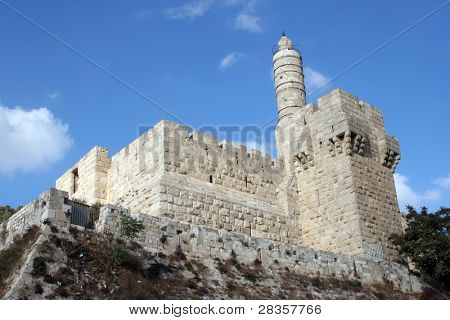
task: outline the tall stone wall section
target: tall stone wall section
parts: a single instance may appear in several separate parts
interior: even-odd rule
[[[114,155],[109,162],[105,202],[126,208],[132,212],[140,212],[155,216],[164,216],[181,221],[285,242],[300,243],[300,233],[299,214],[296,203],[296,180],[285,181],[281,162],[273,159],[256,150],[248,150],[243,146],[235,145],[225,141],[220,142],[217,138],[197,131],[190,131],[187,127],[166,121],[162,121],[153,128]],[[85,200],[89,203],[99,200],[93,196],[97,193],[96,188],[104,185],[94,184],[92,177],[98,174],[95,170],[98,149],[94,149],[58,180],[57,185],[69,192],[70,197]],[[78,168],[80,190],[71,194],[74,168]]]
[[[160,216],[190,223],[195,225],[212,227],[221,230],[238,232],[248,236],[252,236],[284,242],[300,243],[298,224],[298,219],[288,215],[279,207],[252,195],[244,194],[222,186],[199,181],[190,177],[184,177],[174,173],[165,174],[161,182],[161,207]]]
[[[141,221],[146,226],[138,241],[144,248],[152,252],[162,252],[169,254],[181,249],[186,255],[204,260],[218,258],[226,260],[235,252],[238,261],[247,264],[253,264],[257,259],[267,268],[282,270],[286,267],[293,271],[310,276],[327,276],[348,279],[358,279],[365,283],[372,283],[389,281],[399,288],[405,291],[420,292],[421,284],[416,276],[410,274],[407,267],[399,264],[362,255],[358,256],[351,256],[322,251],[318,251],[308,247],[272,241],[239,233],[225,231],[191,224],[163,217],[156,217],[139,213],[131,213],[131,215]],[[121,215],[128,215],[128,211],[116,206],[109,205],[101,208],[100,217],[96,225],[97,230],[115,235],[119,235],[120,221]]]
[[[108,155],[108,149],[96,146],[92,149],[71,168],[64,173],[61,177],[56,180],[56,189],[67,191],[72,199],[78,199],[91,204],[98,203],[104,204],[106,202],[108,190],[107,189],[107,184],[108,172],[111,164],[111,160]]]
[[[159,208],[158,204],[159,188],[159,181],[163,172],[163,164],[164,160],[163,156],[164,148],[162,138],[162,126],[159,125],[143,134],[129,145],[121,150],[111,158],[111,167],[108,174],[107,191],[108,189],[107,199],[109,203],[121,206],[127,208],[131,211],[139,211],[151,214],[157,215]]]
[[[300,239],[299,213],[296,204],[296,190],[284,181],[283,170],[280,161],[275,160],[257,150],[248,150],[244,146],[236,145],[226,141],[220,141],[215,137],[196,131],[190,132],[187,127],[165,122],[164,137],[164,173],[160,184],[166,188],[161,191],[161,215],[178,220],[261,237],[278,241],[299,243]]]

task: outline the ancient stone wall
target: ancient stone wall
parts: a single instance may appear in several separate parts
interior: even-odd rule
[[[298,216],[287,214],[278,204],[274,204],[261,198],[218,185],[202,182],[190,177],[184,177],[178,174],[170,173],[164,175],[161,181],[160,199],[161,207],[160,215],[180,221],[184,221],[196,225],[213,227],[218,229],[237,232],[248,235],[285,242],[300,243]]]
[[[229,232],[196,225],[163,217],[156,217],[146,214],[134,213],[130,215],[143,222],[145,229],[138,241],[144,248],[152,252],[163,252],[168,255],[176,250],[182,250],[186,255],[202,259],[229,259],[233,251],[238,261],[247,264],[253,264],[257,259],[266,267],[284,269],[285,267],[302,274],[314,276],[328,276],[349,279],[358,279],[365,283],[392,281],[394,285],[406,291],[420,292],[421,286],[418,278],[410,274],[407,267],[396,263],[378,259],[373,256],[351,256],[315,250],[304,246],[276,242],[246,235],[241,233]],[[129,214],[126,210],[115,206],[109,205],[101,208],[100,217],[95,228],[100,231],[118,235],[121,214]]]
[[[32,201],[0,225],[0,250],[10,245],[14,238],[23,234],[30,228],[34,226],[41,226],[44,221],[54,222],[58,223],[67,220],[65,213],[68,210],[64,204],[64,198],[68,198],[68,194],[66,192],[54,189],[50,189],[40,194],[39,199]]]
[[[242,145],[236,145],[228,141],[219,141],[218,138],[198,131],[189,132],[188,128],[164,121],[164,146],[165,150],[164,157],[164,170],[168,172],[174,172],[184,175],[188,175],[202,181],[208,182],[264,198],[270,201],[277,202],[277,197],[274,188],[281,180],[280,172],[282,173],[281,163],[255,149],[248,149]]]
[[[152,129],[138,138],[111,158],[107,177],[106,202],[126,208],[132,212],[139,212],[157,216],[166,216],[178,220],[225,230],[241,232],[273,240],[300,243],[300,230],[296,200],[297,192],[295,179],[284,179],[281,163],[256,150],[248,150],[243,146],[237,146],[225,141],[221,142],[215,137],[196,131],[191,132],[187,127],[166,121],[161,121]],[[96,202],[97,198],[89,198],[90,194],[95,195],[100,184],[95,185],[92,177],[99,173],[94,170],[93,175],[86,168],[96,169],[97,149],[94,149],[73,167],[78,168],[80,190],[71,194],[71,198],[80,198],[90,203]],[[58,180],[57,184],[70,193],[73,168]]]
[[[197,131],[189,132],[188,128],[165,122],[164,141],[164,174],[160,183],[165,189],[161,190],[161,215],[196,224],[249,234],[279,241],[292,241],[298,244],[300,232],[296,202],[296,189],[283,180],[283,168],[279,162],[256,150],[248,150],[243,146],[238,146],[226,141],[219,142],[217,138]]]
[[[152,129],[142,135],[128,146],[121,150],[111,158],[111,167],[108,174],[107,202],[125,207],[132,211],[137,210],[148,213],[154,213],[157,209],[158,182],[162,173],[164,160],[163,155],[164,149],[161,135],[162,127],[157,125]]]
[[[64,173],[56,182],[56,188],[68,192],[72,199],[78,199],[93,204],[97,202],[101,203],[105,203],[107,196],[107,183],[108,171],[110,167],[111,161],[108,156],[108,150],[97,146],[92,149],[71,168]]]

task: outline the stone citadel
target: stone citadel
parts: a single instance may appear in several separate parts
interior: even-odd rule
[[[56,187],[44,192],[0,225],[0,250],[7,248],[34,226],[39,226],[41,234],[26,258],[27,262],[17,273],[3,298],[17,298],[34,280],[32,272],[34,258],[40,255],[40,246],[55,238],[54,229],[69,234],[73,228],[107,239],[120,238],[123,217],[128,215],[143,223],[144,229],[136,240],[141,250],[155,256],[178,257],[177,252],[216,269],[219,261],[229,262],[231,257],[241,265],[258,266],[281,275],[288,271],[300,275],[353,281],[367,285],[383,286],[411,293],[421,292],[423,286],[418,277],[411,273],[406,265],[397,263],[399,257],[388,241],[389,235],[403,231],[405,221],[399,210],[392,173],[401,158],[397,139],[386,134],[381,111],[339,88],[318,99],[318,104],[307,104],[301,55],[293,46],[292,41],[283,34],[273,56],[273,67],[279,119],[275,131],[277,157],[273,158],[260,152],[172,122],[162,121],[110,158],[107,148],[95,147],[56,180]]]
[[[276,129],[277,158],[273,158],[258,151],[234,144],[176,123],[162,121],[116,154],[110,157],[106,148],[95,147],[56,181],[56,188],[66,192],[70,198],[105,205],[110,204],[142,217],[168,219],[173,222],[238,234],[248,239],[256,238],[352,256],[370,254],[385,259],[392,258],[394,252],[388,242],[389,235],[402,231],[402,216],[399,210],[394,183],[393,172],[400,159],[399,143],[385,132],[382,113],[377,108],[338,88],[318,99],[318,104],[307,104],[301,54],[294,47],[291,40],[283,34],[273,56],[273,65],[278,111],[278,123]]]

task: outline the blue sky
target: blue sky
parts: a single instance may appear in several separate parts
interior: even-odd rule
[[[5,6],[4,2],[52,33],[105,69],[131,85],[194,129],[206,125],[262,125],[276,116],[276,105],[271,74],[272,48],[284,30],[302,52],[308,91],[313,91],[367,54],[441,5],[445,1],[286,1],[264,0],[102,1],[38,1],[0,0],[0,205],[9,204],[15,206],[28,203],[42,191],[53,186],[56,179],[95,145],[107,147],[112,155],[136,138],[141,126],[152,126],[162,119],[175,120],[149,102],[93,65]],[[309,102],[338,86],[383,110],[387,131],[398,138],[401,144],[402,159],[397,169],[396,181],[401,202],[431,207],[450,206],[450,87],[450,4],[436,13],[334,81],[324,90],[309,98]]]

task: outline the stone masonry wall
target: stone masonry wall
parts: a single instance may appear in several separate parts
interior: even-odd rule
[[[195,224],[254,235],[273,240],[299,243],[300,237],[299,213],[295,204],[296,189],[284,181],[283,168],[280,163],[256,150],[248,150],[243,146],[238,146],[225,141],[219,142],[217,138],[197,131],[190,133],[186,127],[170,123],[165,123],[164,134],[164,174],[160,185],[166,187],[165,193],[161,190],[161,215]]]
[[[246,235],[290,243],[300,243],[298,217],[289,215],[277,204],[273,204],[258,197],[207,182],[199,181],[190,177],[184,177],[175,173],[166,173],[160,181],[160,194],[161,216],[202,226],[212,227],[221,230],[237,232]]]
[[[0,224],[0,250],[1,250],[7,247],[13,242],[14,238],[23,234],[30,228],[34,226],[41,226],[44,221],[56,222],[57,223],[67,221],[65,213],[68,210],[64,204],[64,198],[68,198],[68,194],[66,192],[54,189],[50,189],[40,194],[39,199],[34,200],[25,206],[6,221]]]
[[[146,249],[153,252],[159,251],[169,254],[180,248],[186,255],[202,259],[228,259],[233,251],[241,263],[252,264],[257,259],[266,267],[283,269],[287,267],[291,270],[310,276],[326,276],[355,279],[359,279],[365,283],[391,281],[402,290],[417,292],[421,291],[421,285],[417,277],[411,275],[406,267],[395,263],[380,259],[370,254],[353,256],[316,250],[299,245],[268,240],[254,235],[251,236],[240,231],[234,232],[197,225],[191,222],[182,221],[164,217],[156,217],[148,214],[136,212],[129,213],[126,209],[111,205],[107,205],[100,208],[100,215],[95,227],[98,232],[109,233],[118,236],[121,215],[130,215],[143,222],[145,229],[140,235],[138,242]],[[51,189],[40,195],[38,200],[33,201],[0,226],[0,250],[8,246],[16,236],[23,234],[28,228],[34,225],[42,226],[46,219],[54,225],[68,224],[70,212],[70,206],[64,203],[68,196],[67,192]]]
[[[149,213],[153,213],[157,210],[156,203],[157,205],[156,197],[159,187],[157,182],[162,174],[163,158],[163,146],[160,132],[161,128],[157,125],[152,129],[142,135],[128,146],[121,150],[111,158],[111,167],[108,174],[107,193],[108,204],[110,203],[125,207],[132,211],[137,210]]]
[[[98,202],[105,203],[108,191],[107,188],[107,181],[108,173],[111,163],[111,159],[109,159],[107,149],[96,146],[92,149],[71,168],[64,173],[61,177],[56,180],[56,189],[67,191],[72,199],[78,199],[91,204]]]
[[[300,243],[299,213],[295,204],[296,188],[282,179],[281,168],[279,163],[255,150],[248,150],[244,147],[225,142],[220,143],[215,137],[195,131],[191,133],[186,127],[166,121],[162,121],[111,158],[111,165],[108,172],[107,195],[107,202],[126,208],[133,212],[140,212],[158,216],[165,216],[180,220],[231,231],[241,232],[279,241]]]
[[[353,257],[341,254],[315,250],[302,246],[270,241],[256,237],[250,237],[244,234],[218,230],[214,228],[203,227],[163,217],[156,217],[146,214],[135,213],[130,214],[144,223],[145,229],[138,241],[144,248],[153,252],[161,251],[168,255],[179,248],[187,255],[201,259],[228,259],[233,251],[236,255],[239,262],[253,264],[257,258],[266,267],[282,269],[286,267],[302,274],[313,276],[327,276],[351,279],[359,279],[365,283],[392,281],[395,285],[403,290],[417,292],[421,291],[421,285],[417,277],[411,275],[406,267],[399,264],[362,255]],[[100,217],[95,228],[100,231],[117,235],[119,231],[120,219],[121,214],[129,214],[125,209],[110,205],[101,208]]]
[[[164,171],[177,173],[190,176],[202,181],[209,182],[263,198],[273,203],[277,202],[277,198],[274,186],[280,183],[282,170],[281,163],[255,149],[248,150],[245,146],[232,144],[229,140],[220,142],[216,137],[196,131],[190,132],[187,127],[164,121],[163,137],[164,141]]]

